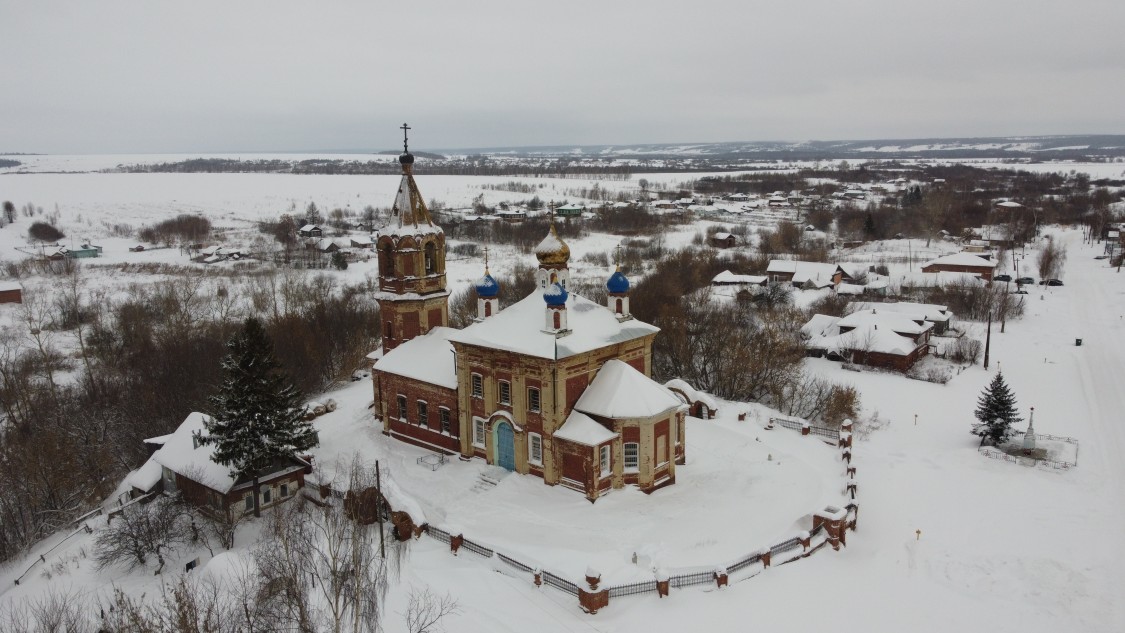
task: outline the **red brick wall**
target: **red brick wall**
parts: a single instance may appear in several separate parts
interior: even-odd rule
[[[456,390],[409,379],[395,374],[376,371],[380,390],[380,410],[385,410],[391,421],[391,431],[402,439],[427,448],[443,450],[453,453],[460,451],[459,435],[460,431],[457,395]],[[448,435],[442,434],[440,426],[440,410],[444,407],[450,411],[450,431]],[[417,400],[426,400],[428,427],[419,426]],[[407,398],[407,422],[398,420],[398,406],[397,397],[401,394]]]
[[[13,289],[12,290],[0,291],[0,304],[5,303],[22,303],[22,289]]]

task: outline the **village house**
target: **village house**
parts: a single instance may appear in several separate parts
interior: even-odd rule
[[[987,281],[991,281],[997,262],[987,259],[987,255],[980,255],[972,253],[962,252],[933,259],[923,264],[922,272],[926,273],[941,272],[955,272],[970,273],[978,276]]]
[[[930,323],[920,324],[904,316],[875,309],[858,311],[841,318],[818,314],[802,327],[802,335],[806,340],[806,348],[808,356],[819,357],[905,372],[909,370],[917,361],[929,353],[929,338],[934,325]]]
[[[607,306],[568,292],[570,250],[552,225],[547,236],[534,250],[538,263],[533,293],[501,311],[498,285],[487,269],[475,285],[479,303],[475,322],[460,331],[446,327],[448,316],[443,232],[432,220],[412,175],[413,156],[402,154],[403,177],[393,210],[394,224],[379,244],[380,303],[384,317],[384,347],[372,354],[375,415],[386,436],[466,460],[473,459],[579,491],[592,502],[612,490],[633,484],[647,493],[675,482],[675,465],[684,463],[686,403],[650,378],[653,342],[659,328],[633,319],[629,311],[629,282],[619,269],[607,280]]]
[[[319,238],[323,236],[323,229],[317,225],[311,224],[305,224],[298,229],[298,236],[306,238]]]
[[[850,277],[840,265],[835,264],[794,260],[771,260],[768,265],[766,273],[771,282],[782,283],[789,282],[797,288],[823,288],[833,286]]]
[[[911,320],[920,325],[926,322],[933,324],[933,334],[938,335],[945,334],[953,324],[953,313],[944,305],[929,304],[909,302],[894,302],[892,303],[858,303],[853,305],[859,310],[878,310],[882,312],[893,312]]]
[[[230,468],[214,461],[214,445],[201,442],[207,433],[205,426],[207,419],[204,413],[193,412],[169,435],[144,440],[146,445],[157,448],[143,466],[126,478],[134,497],[154,492],[180,493],[184,500],[212,515],[235,517],[254,510],[253,479],[247,477],[237,478],[232,477]],[[313,469],[309,459],[294,459],[278,462],[267,472],[260,474],[258,481],[258,508],[266,508],[292,499],[305,484],[304,477]]]
[[[713,277],[711,285],[715,287],[732,286],[747,287],[745,286],[765,287],[768,282],[768,277],[757,275],[740,275],[732,273],[730,270],[725,270]]]
[[[22,285],[17,281],[4,281],[0,283],[0,304],[7,303],[22,303]]]
[[[724,232],[720,232],[713,235],[710,240],[710,245],[716,248],[731,248],[737,246],[738,242],[737,236]]]

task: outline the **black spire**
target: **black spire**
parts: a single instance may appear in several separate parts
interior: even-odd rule
[[[400,164],[404,166],[411,165],[414,163],[414,156],[408,152],[408,131],[411,129],[405,122],[401,127],[404,133],[404,150],[399,159]]]

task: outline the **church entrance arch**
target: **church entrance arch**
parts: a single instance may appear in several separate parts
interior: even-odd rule
[[[497,422],[494,428],[495,440],[495,463],[509,471],[515,471],[515,462],[514,431],[511,424],[502,420]]]

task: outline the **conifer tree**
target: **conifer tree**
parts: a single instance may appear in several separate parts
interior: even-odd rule
[[[987,442],[993,445],[999,445],[1010,439],[1014,432],[1012,425],[1022,421],[1022,417],[1018,415],[1014,395],[1004,380],[1002,373],[998,372],[991,383],[982,393],[978,401],[978,406],[974,414],[979,422],[973,425],[972,434],[980,436],[982,446]]]
[[[215,445],[214,461],[230,468],[234,479],[248,477],[253,479],[254,515],[260,516],[258,498],[258,478],[279,461],[293,458],[299,452],[317,446],[316,433],[304,418],[303,396],[279,369],[279,365],[273,355],[272,345],[260,321],[252,317],[247,319],[242,329],[227,344],[230,353],[221,361],[226,377],[217,394],[210,398],[212,413],[205,425],[209,435],[204,441]]]

